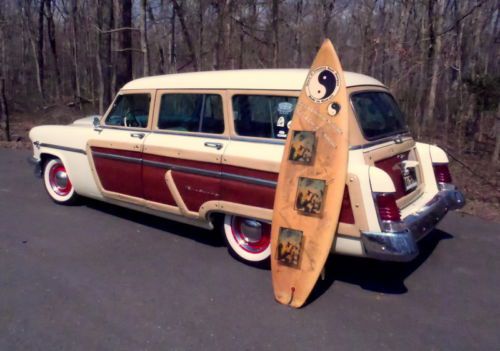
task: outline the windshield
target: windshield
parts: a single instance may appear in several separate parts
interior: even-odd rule
[[[362,130],[364,137],[368,140],[372,140],[391,135],[407,132],[408,129],[402,113],[393,97],[388,93],[377,91],[361,92],[351,94],[351,100],[359,124]]]

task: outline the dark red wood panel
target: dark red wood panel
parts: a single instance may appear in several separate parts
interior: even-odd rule
[[[220,193],[221,179],[215,175],[214,177],[203,175],[193,174],[188,172],[173,170],[172,176],[179,192],[184,202],[189,210],[198,212],[201,205],[208,201],[220,199]],[[143,167],[144,191],[145,198],[152,201],[173,205],[177,205],[176,204],[165,182],[165,174],[169,169],[148,165],[146,162]],[[175,166],[189,167],[196,170],[206,170],[220,173],[222,165],[210,163],[148,154],[144,154],[143,157],[145,161],[152,161]]]
[[[403,161],[408,159],[409,152],[406,152],[399,154],[383,160],[376,161],[375,166],[385,171],[389,175],[393,182],[396,190],[395,194],[395,198],[398,199],[408,194],[405,190],[403,177],[401,171],[399,164]]]
[[[100,157],[93,154],[93,158],[97,174],[104,189],[110,191],[141,198],[143,197],[142,186],[142,179],[141,164],[122,160],[117,160]],[[96,147],[91,147],[92,151],[121,156],[130,157],[140,160],[141,156],[141,152],[137,152],[104,148]]]

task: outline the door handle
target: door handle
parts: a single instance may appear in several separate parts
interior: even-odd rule
[[[145,134],[143,133],[131,133],[130,136],[136,138],[140,139],[144,138]]]
[[[218,150],[220,150],[223,146],[224,145],[220,143],[210,142],[206,142],[205,141],[204,146],[214,148]]]

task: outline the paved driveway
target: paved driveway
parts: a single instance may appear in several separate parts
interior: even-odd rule
[[[321,350],[491,350],[500,348],[500,225],[455,213],[449,214],[429,238],[422,243],[422,255],[410,264],[391,264],[334,255],[328,262],[326,280],[319,284],[310,303],[300,310],[292,310],[273,301],[270,271],[243,265],[229,256],[220,237],[213,233],[97,202],[87,201],[82,206],[64,207],[52,203],[26,163],[27,152],[0,150],[0,350]]]

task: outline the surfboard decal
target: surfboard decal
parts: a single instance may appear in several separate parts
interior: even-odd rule
[[[299,230],[288,228],[281,227],[279,233],[277,250],[276,254],[277,260],[279,264],[293,268],[299,269],[300,265],[301,252],[302,250],[303,232]]]
[[[299,177],[296,199],[295,204],[295,210],[304,215],[308,215],[321,216],[324,202],[324,198],[326,191],[326,181],[322,179],[316,179],[304,177]]]
[[[308,165],[313,163],[316,147],[316,137],[315,132],[309,131],[293,131],[293,133],[289,156],[289,161],[303,164],[304,165]]]
[[[334,117],[335,116],[340,112],[341,107],[337,102],[333,102],[333,103],[329,105],[327,111],[329,115]]]
[[[316,103],[322,103],[327,100],[336,95],[339,89],[340,85],[340,79],[338,73],[332,68],[327,66],[323,66],[317,68],[310,73],[306,81],[306,91],[307,95],[310,99]]]

